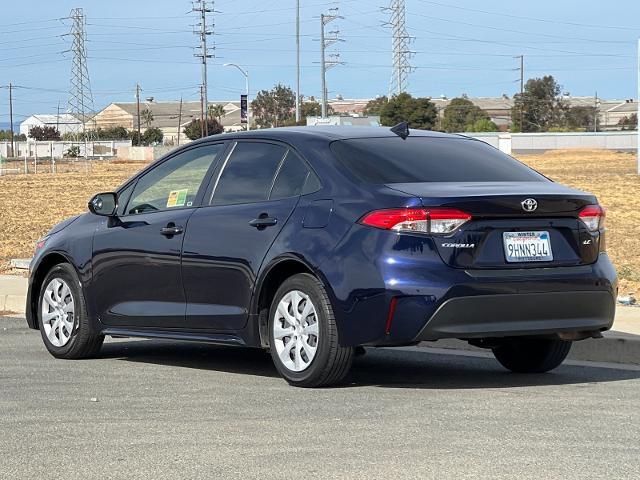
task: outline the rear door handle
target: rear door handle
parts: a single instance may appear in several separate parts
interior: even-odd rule
[[[273,217],[269,217],[267,213],[262,213],[258,218],[251,221],[249,223],[250,226],[260,229],[263,229],[267,227],[277,225],[277,219]]]
[[[160,231],[161,234],[168,237],[181,234],[183,233],[183,227],[170,224],[165,227],[163,227]]]

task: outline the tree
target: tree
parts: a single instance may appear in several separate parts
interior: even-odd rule
[[[431,102],[429,98],[415,98],[407,93],[401,93],[392,97],[380,110],[381,124],[387,126],[392,126],[404,121],[408,122],[411,128],[422,129],[428,130],[433,128],[437,119],[437,111],[435,105]]]
[[[636,130],[637,128],[638,120],[637,115],[638,114],[634,113],[629,116],[625,116],[624,118],[620,119],[618,123],[622,128],[622,130]]]
[[[466,98],[453,98],[445,108],[443,114],[442,127],[444,131],[451,132],[480,131],[473,129],[474,125],[481,120],[490,120],[485,111]],[[481,127],[488,127],[490,126],[482,123]]]
[[[566,106],[560,94],[561,87],[552,76],[545,76],[541,78],[529,79],[526,84],[524,93],[515,95],[511,113],[512,121],[512,131],[533,132],[548,131],[551,127],[563,127]]]
[[[598,115],[598,109],[594,106],[575,106],[566,110],[565,115],[565,119],[566,125],[570,131],[597,131],[599,126]]]
[[[499,127],[492,121],[488,118],[482,118],[477,120],[472,124],[468,125],[464,131],[471,132],[495,132],[499,131]]]
[[[60,132],[56,128],[52,126],[46,126],[42,127],[38,126],[34,126],[29,129],[29,137],[37,141],[57,141],[61,140]]]
[[[253,119],[259,128],[283,126],[294,117],[295,99],[295,93],[288,87],[278,84],[273,89],[260,91],[251,103],[253,115]]]
[[[161,144],[163,139],[163,134],[162,130],[157,127],[151,127],[146,130],[142,136],[142,143],[145,145],[152,145]]]
[[[223,105],[221,104],[213,104],[209,106],[208,114],[210,118],[215,118],[217,119],[219,123],[221,123],[222,119],[226,114],[226,112]]]
[[[295,125],[302,126],[306,125],[306,118],[309,116],[313,117],[317,117],[321,116],[321,106],[318,102],[314,101],[301,101],[300,108],[300,120],[296,123],[294,115],[290,118],[283,122],[282,126],[293,126]],[[334,112],[331,106],[327,104],[327,115],[332,115]]]
[[[383,108],[389,101],[388,97],[384,96],[380,96],[368,102],[363,110],[363,114],[368,116],[371,115],[380,115]]]
[[[149,128],[154,120],[154,116],[152,112],[149,108],[146,108],[141,111],[140,115],[141,121],[147,128]]]
[[[186,125],[183,131],[188,138],[192,140],[198,139],[202,137],[201,130],[201,121],[198,119],[193,119],[190,123]],[[208,127],[208,135],[221,134],[224,130],[223,126],[214,118],[209,118],[207,123]]]

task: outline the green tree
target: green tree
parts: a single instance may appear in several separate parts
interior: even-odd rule
[[[363,110],[363,114],[368,116],[371,115],[381,115],[382,109],[386,106],[389,101],[388,97],[384,96],[380,96],[368,102]]]
[[[188,138],[192,140],[198,139],[202,137],[201,128],[201,121],[198,119],[194,119],[188,124],[184,127],[183,131]],[[223,126],[214,118],[209,118],[207,123],[208,127],[208,134],[213,135],[222,133],[224,130]]]
[[[163,139],[163,134],[162,130],[156,127],[151,127],[146,130],[142,136],[142,143],[145,145],[152,145],[161,144]]]
[[[499,127],[492,121],[488,118],[480,118],[473,123],[466,126],[465,131],[470,132],[495,132],[499,131]]]
[[[221,104],[211,104],[213,105],[209,105],[209,107],[208,114],[210,118],[215,118],[220,124],[222,121],[222,117],[226,116],[226,112],[223,105]]]
[[[433,128],[437,119],[437,111],[435,105],[431,102],[429,98],[415,98],[407,93],[402,93],[392,97],[384,106],[380,112],[381,120],[381,124],[387,126],[392,126],[404,121],[408,122],[411,128],[422,129],[428,130]]]
[[[453,98],[445,108],[443,114],[442,129],[447,132],[453,132],[476,131],[471,129],[474,124],[480,120],[490,120],[485,111],[466,98]]]
[[[46,126],[42,127],[38,126],[35,126],[29,129],[29,137],[37,141],[57,141],[61,140],[60,132],[56,128],[52,126]]]
[[[562,127],[564,123],[564,118],[567,107],[561,96],[561,87],[552,76],[545,76],[541,78],[529,79],[526,84],[524,93],[515,95],[511,114],[513,131],[528,132],[544,132],[553,127]]]
[[[295,93],[288,87],[278,83],[273,89],[260,91],[251,103],[253,118],[258,128],[263,128],[276,127],[285,125],[295,117],[294,113],[295,103]]]
[[[565,119],[566,125],[570,131],[597,131],[599,126],[598,111],[595,106],[575,106],[567,109],[565,112]]]
[[[148,128],[149,128],[154,120],[154,116],[152,111],[148,108],[146,108],[142,110],[140,114],[141,122],[143,124]]]

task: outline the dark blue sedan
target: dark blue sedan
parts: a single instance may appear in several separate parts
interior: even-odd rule
[[[89,203],[90,212],[60,223],[38,242],[30,273],[27,319],[30,328],[39,329],[47,349],[57,358],[73,359],[98,355],[105,336],[175,339],[268,349],[281,376],[293,385],[310,387],[334,384],[346,377],[355,354],[365,346],[398,346],[455,337],[492,350],[500,364],[515,372],[548,372],[565,360],[573,341],[599,336],[613,324],[617,286],[616,273],[605,251],[604,212],[593,195],[563,187],[481,141],[460,136],[410,130],[401,125],[396,128],[320,127],[271,129],[209,137],[177,149],[145,169],[114,192],[98,194]]]

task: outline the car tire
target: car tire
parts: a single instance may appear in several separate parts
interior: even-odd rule
[[[550,371],[559,366],[566,358],[573,342],[556,339],[532,338],[523,338],[521,339],[511,339],[492,349],[495,357],[504,367],[513,372],[520,373],[542,373]]]
[[[77,359],[93,357],[99,353],[105,336],[92,333],[79,279],[74,269],[71,265],[64,263],[54,266],[47,274],[41,286],[38,304],[38,318],[40,331],[45,345],[48,350],[54,357],[64,359]]]
[[[353,361],[354,351],[353,347],[343,347],[339,345],[338,332],[332,306],[323,285],[311,274],[297,274],[285,280],[274,295],[269,313],[269,331],[270,351],[276,368],[289,384],[300,387],[320,387],[334,385],[342,381],[348,373]]]

